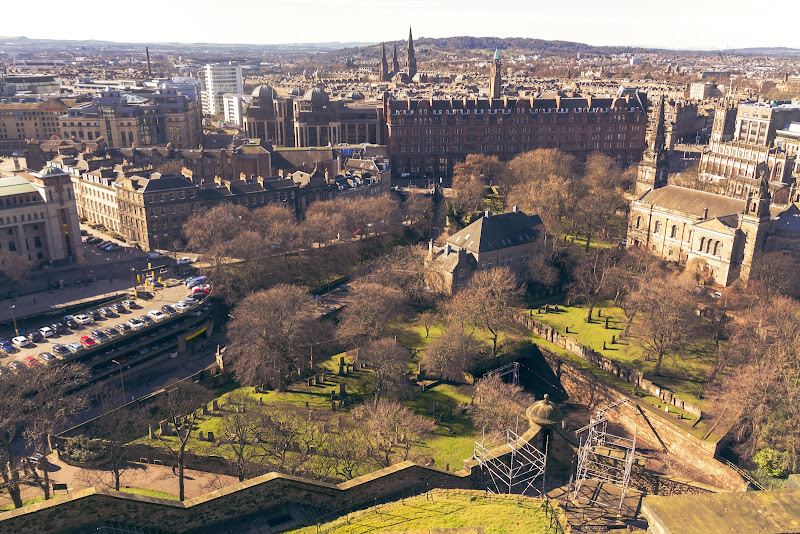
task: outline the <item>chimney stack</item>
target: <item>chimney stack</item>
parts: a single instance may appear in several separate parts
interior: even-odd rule
[[[704,220],[708,218],[708,208],[705,208],[703,218]]]
[[[485,217],[488,218],[491,216],[491,212],[490,210],[486,210],[485,213]]]
[[[518,206],[516,205],[514,205],[512,209],[513,213],[517,213],[518,211]]]
[[[150,60],[149,51],[149,47],[146,47],[146,56],[147,60],[148,76],[151,77],[152,77],[151,63]]]

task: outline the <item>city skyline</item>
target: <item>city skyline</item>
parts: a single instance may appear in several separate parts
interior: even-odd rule
[[[687,0],[679,0],[666,9],[643,7],[639,9],[615,10],[604,4],[582,0],[572,2],[570,10],[543,11],[517,0],[505,3],[501,9],[491,10],[475,0],[436,0],[428,3],[421,0],[368,2],[364,0],[277,0],[266,4],[246,1],[224,6],[237,24],[220,26],[220,5],[210,0],[166,3],[144,0],[136,11],[125,11],[126,25],[108,24],[105,11],[82,10],[80,18],[92,32],[75,32],[75,25],[35,25],[14,31],[13,26],[4,30],[6,37],[23,36],[34,39],[93,40],[140,43],[282,44],[330,42],[377,42],[404,38],[411,25],[417,38],[465,36],[523,37],[577,42],[600,46],[623,46],[688,50],[710,50],[761,47],[800,48],[800,37],[792,29],[792,17],[770,17],[770,24],[752,25],[753,16],[791,11],[794,6],[789,0],[768,0],[757,10],[743,1],[709,0],[701,10]],[[9,20],[25,20],[26,4],[13,4],[3,9]],[[44,0],[36,5],[45,12],[59,8],[54,0]],[[300,17],[313,11],[314,15],[296,23],[283,23]],[[281,20],[280,24],[270,24],[270,20]],[[348,27],[357,28],[358,32],[348,31]]]

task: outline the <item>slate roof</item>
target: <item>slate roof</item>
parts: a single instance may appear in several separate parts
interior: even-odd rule
[[[183,176],[171,175],[164,175],[156,176],[156,172],[142,185],[144,186],[142,192],[149,193],[183,189],[190,189],[198,187],[192,182]]]
[[[746,204],[746,200],[672,185],[668,185],[663,187],[646,192],[639,201],[673,211],[684,213],[698,217],[703,217],[706,207],[708,210],[708,218],[722,217],[728,215],[743,213]],[[781,213],[781,208],[771,205],[770,212],[773,217]]]
[[[527,243],[536,239],[540,232],[541,220],[538,215],[528,215],[520,211],[510,212],[482,217],[448,238],[446,242],[474,253],[479,253],[502,249]]]
[[[778,215],[776,223],[776,230],[780,231],[800,233],[800,209],[794,204]]]

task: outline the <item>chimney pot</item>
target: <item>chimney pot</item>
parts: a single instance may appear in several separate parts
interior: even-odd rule
[[[708,217],[708,208],[705,208],[704,210],[704,214],[703,219],[707,219]]]
[[[485,213],[485,217],[487,218],[491,216],[491,212],[490,210],[486,210]]]
[[[518,211],[518,207],[519,206],[515,205],[513,207],[513,213],[517,213]]]

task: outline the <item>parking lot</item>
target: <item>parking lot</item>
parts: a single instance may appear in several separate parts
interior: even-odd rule
[[[9,354],[0,351],[0,365],[7,367],[16,361],[19,369],[47,363],[46,358],[40,357],[42,353],[55,353],[53,348],[56,344],[66,346],[70,343],[81,343],[81,338],[85,336],[92,337],[92,330],[104,330],[143,316],[147,316],[149,312],[156,310],[160,312],[163,305],[172,305],[187,298],[191,294],[191,290],[180,281],[172,280],[166,282],[166,287],[147,290],[153,297],[149,299],[140,298],[132,299],[134,304],[130,309],[123,309],[107,317],[100,318],[90,324],[80,325],[72,327],[60,334],[56,334],[15,350]],[[129,328],[117,335],[107,339],[93,340],[92,346],[102,345],[129,335],[136,333],[137,329]],[[42,319],[42,323],[38,328],[48,326],[57,321],[65,324],[63,317]],[[204,304],[190,307],[183,311],[176,311],[177,314],[185,314],[196,313]],[[85,313],[88,309],[71,314],[75,317]],[[78,349],[74,354],[79,354],[82,349]]]

